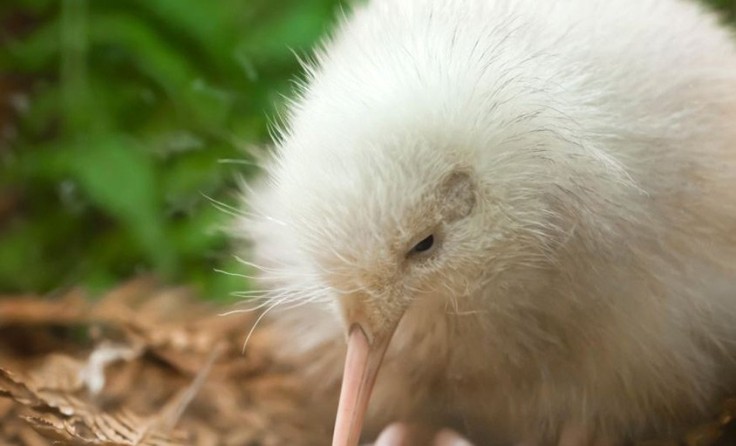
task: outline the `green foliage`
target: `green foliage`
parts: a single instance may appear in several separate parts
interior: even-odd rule
[[[325,33],[338,11],[338,0],[17,0],[0,2],[0,97],[10,90],[24,92],[11,98],[19,114],[11,119],[0,110],[0,129],[13,128],[14,137],[0,137],[0,291],[46,291],[80,282],[94,289],[109,287],[117,281],[143,271],[153,271],[170,281],[197,284],[208,297],[225,298],[229,291],[247,286],[242,279],[214,273],[215,269],[237,271],[225,234],[220,230],[228,219],[209,199],[233,204],[235,179],[255,173],[247,163],[227,163],[223,160],[250,160],[246,147],[267,142],[267,118],[276,114],[298,69],[295,54],[304,54]],[[736,0],[706,0],[732,19],[736,16]]]
[[[714,7],[718,10],[723,14],[725,20],[731,23],[736,19],[736,0],[705,0],[705,4],[706,3]]]
[[[15,205],[10,215],[0,215],[0,291],[47,291],[79,282],[96,290],[143,271],[153,271],[167,280],[197,284],[208,297],[226,298],[229,291],[247,286],[243,280],[215,273],[214,269],[237,270],[223,228],[228,216],[216,209],[213,200],[234,204],[237,176],[254,174],[250,164],[225,161],[250,159],[246,147],[267,142],[267,118],[276,114],[299,68],[293,53],[305,53],[335,20],[337,0],[281,0],[276,7],[271,0],[219,0],[213,3],[196,0],[22,0],[0,4],[0,74],[0,81],[20,86],[20,114],[13,119],[16,135],[0,144],[0,197],[11,197]]]

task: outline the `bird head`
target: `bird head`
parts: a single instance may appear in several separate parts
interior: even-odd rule
[[[505,57],[515,57],[515,53],[499,53],[499,70],[448,56],[445,71],[435,68],[433,53],[417,52],[412,58],[391,54],[393,47],[374,46],[392,70],[377,72],[372,57],[355,57],[338,44],[334,60],[323,55],[322,67],[311,67],[311,83],[293,105],[278,146],[276,163],[271,173],[273,195],[266,207],[279,222],[280,242],[291,255],[287,261],[303,277],[309,277],[343,324],[348,347],[334,440],[334,445],[357,445],[370,394],[384,354],[394,334],[402,331],[399,322],[422,302],[445,303],[448,307],[468,296],[477,299],[479,289],[493,289],[492,296],[483,295],[483,304],[501,307],[500,313],[512,313],[519,300],[518,287],[545,286],[535,276],[554,264],[557,251],[579,227],[593,232],[609,228],[595,223],[630,189],[625,170],[582,130],[598,128],[584,107],[569,108],[571,88],[540,78],[540,71],[525,66],[515,70],[503,69]],[[427,70],[416,69],[425,56]],[[550,301],[536,304],[554,306],[561,303]],[[430,326],[433,317],[422,319]]]
[[[348,344],[340,405],[334,440],[336,444],[357,444],[372,387],[386,350],[404,314],[419,302],[430,300],[448,302],[470,293],[482,273],[489,234],[488,197],[469,157],[472,152],[451,146],[438,147],[417,137],[379,143],[356,143],[348,150],[332,150],[315,159],[283,159],[278,171],[280,208],[287,209],[284,220],[292,232],[295,247],[331,296],[330,304],[343,324]]]

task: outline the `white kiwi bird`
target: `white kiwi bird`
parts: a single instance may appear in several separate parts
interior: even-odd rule
[[[265,175],[243,198],[248,214],[237,221],[237,232],[253,242],[252,260],[261,270],[269,308],[282,339],[283,354],[310,359],[303,370],[318,401],[334,404],[342,381],[332,445],[353,446],[390,426],[397,445],[411,423],[455,430],[477,445],[621,444],[630,441],[678,434],[679,427],[708,415],[719,399],[733,389],[736,376],[736,47],[730,33],[701,5],[681,0],[372,0],[355,6],[306,67],[307,75],[280,128],[274,156]]]

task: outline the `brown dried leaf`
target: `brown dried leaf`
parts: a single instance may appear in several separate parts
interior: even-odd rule
[[[209,358],[191,384],[187,388],[180,391],[178,395],[170,401],[153,421],[156,425],[168,430],[173,429],[192,400],[202,387],[216,359],[221,355],[224,348],[220,347],[213,350]]]
[[[87,306],[84,296],[80,291],[74,290],[61,298],[52,300],[31,296],[0,298],[0,324],[41,324],[58,325],[81,321]]]
[[[30,388],[20,379],[10,372],[0,368],[0,396],[6,396],[25,406],[43,405],[42,401],[31,388]]]
[[[31,417],[24,417],[40,434],[53,441],[60,441],[65,444],[78,445],[123,446],[163,446],[186,445],[185,436],[180,433],[172,434],[150,429],[150,424],[139,417],[123,412],[113,414],[91,414],[84,417],[74,417],[67,419],[60,419],[52,415]]]
[[[85,383],[103,381],[104,377],[98,376],[106,364],[118,359],[131,359],[139,355],[136,349],[105,345],[91,353],[88,363],[60,355],[51,355],[41,366],[24,377],[0,369],[0,392],[34,411],[34,415],[23,417],[37,432],[53,441],[62,441],[66,444],[123,445],[167,445],[182,444],[183,433],[172,433],[173,424],[170,413],[166,413],[169,418],[157,417],[142,418],[123,410],[113,414],[102,413],[96,406],[77,397],[77,393],[83,389]],[[191,397],[180,400],[171,405],[175,410],[174,415],[178,418]],[[92,387],[102,387],[98,383]]]
[[[48,444],[47,440],[37,432],[29,426],[25,425],[20,428],[18,434],[18,438],[21,443],[27,446],[44,446]]]
[[[159,417],[142,417],[123,410],[112,413],[103,413],[95,406],[71,395],[57,394],[52,398],[40,391],[37,399],[28,398],[18,399],[16,393],[12,396],[22,404],[27,405],[34,410],[34,416],[22,417],[33,426],[36,431],[52,441],[60,441],[71,444],[122,446],[139,445],[144,446],[185,444],[182,440],[187,437],[181,432],[174,431],[168,426],[163,426]],[[29,387],[20,385],[20,390],[34,393]],[[30,401],[34,404],[24,404]]]
[[[29,372],[25,381],[28,385],[37,391],[42,390],[65,392],[73,393],[79,390],[83,387],[83,382],[80,376],[80,371],[83,367],[83,363],[75,359],[65,355],[55,354],[50,354],[40,367]]]

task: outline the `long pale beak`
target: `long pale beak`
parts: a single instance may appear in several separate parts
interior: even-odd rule
[[[332,446],[356,446],[359,441],[363,423],[374,383],[385,353],[398,322],[382,333],[375,333],[371,341],[361,326],[357,324],[352,325],[349,332],[347,354],[333,438]]]

